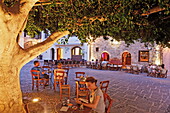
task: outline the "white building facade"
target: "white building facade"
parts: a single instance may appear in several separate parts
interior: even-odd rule
[[[102,36],[98,38],[93,42],[88,43],[84,43],[82,44],[78,38],[79,37],[73,36],[69,37],[68,41],[66,44],[58,43],[57,42],[53,44],[50,48],[40,55],[42,55],[42,60],[50,60],[71,59],[75,59],[72,57],[76,57],[79,59],[83,59],[89,61],[96,60],[97,58],[99,62],[100,61],[107,60],[108,61],[114,58],[118,58],[123,63],[127,65],[136,64],[147,65],[151,63],[159,65],[163,63],[165,64],[165,68],[169,69],[170,67],[170,60],[169,62],[170,54],[170,49],[168,48],[161,48],[160,46],[156,45],[152,47],[152,46],[147,47],[142,43],[136,41],[133,45],[132,43],[128,48],[124,41],[119,42],[110,37],[106,40]],[[20,46],[24,48],[26,48],[30,46],[45,40],[48,36],[44,33],[42,31],[40,36],[39,37],[38,35],[36,39],[33,39],[28,36],[23,34],[21,39],[20,40]],[[66,36],[62,38],[68,38],[68,37],[69,36]],[[61,43],[61,40],[57,41]]]

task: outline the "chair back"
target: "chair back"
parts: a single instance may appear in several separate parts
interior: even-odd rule
[[[132,69],[132,66],[127,65],[126,68],[127,69]]]
[[[138,71],[138,69],[139,71],[138,66],[132,66],[132,68],[134,71]]]
[[[111,108],[113,103],[113,99],[106,93],[103,93],[104,97],[105,104],[106,106],[105,113],[110,113]]]
[[[69,71],[70,68],[61,68],[64,69],[67,75],[68,75]]]
[[[49,60],[48,63],[50,67],[53,67],[54,65],[54,61],[53,60]]]
[[[160,73],[160,77],[164,78],[168,78],[167,77],[168,70],[164,69],[162,69]]]
[[[76,78],[86,77],[85,76],[85,72],[75,72],[76,76]]]
[[[40,71],[36,70],[30,70],[32,76],[32,80],[37,80],[35,79],[39,80],[40,78]]]
[[[34,88],[34,82],[36,82],[36,86],[38,91],[39,89],[39,85],[43,84],[45,89],[45,84],[44,80],[46,80],[44,78],[40,78],[40,71],[36,70],[30,70],[32,77],[32,91]]]
[[[51,69],[50,66],[42,66],[43,72],[45,72],[50,73]]]
[[[118,65],[114,64],[113,67],[118,67]]]
[[[60,79],[64,80],[64,76],[65,72],[64,71],[60,71],[54,70],[54,79],[62,80]]]
[[[107,81],[101,81],[100,84],[100,89],[105,93],[106,93],[108,88],[109,83],[108,79]]]
[[[167,74],[168,71],[166,69],[162,69],[161,72],[161,74]]]
[[[86,82],[82,81],[76,81],[76,97],[79,98],[79,96],[87,97],[85,98],[88,99],[88,88],[86,86]]]
[[[150,73],[152,72],[152,69],[149,67],[147,67],[147,72]]]

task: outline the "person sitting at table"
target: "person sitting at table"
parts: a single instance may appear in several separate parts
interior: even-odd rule
[[[48,75],[44,72],[43,71],[43,70],[40,66],[40,62],[38,61],[34,61],[34,67],[30,70],[35,70],[40,71],[40,78],[42,78],[49,79],[49,75]],[[48,85],[48,81],[46,81],[45,85]],[[36,76],[36,78],[37,78],[37,77]]]
[[[65,69],[62,69],[62,64],[58,64],[57,67],[57,69],[54,69],[54,73],[55,75],[56,71],[61,71],[66,72],[64,73],[64,77],[65,81],[64,79],[65,83],[66,84],[67,84],[67,80],[68,74],[67,76],[66,71]]]
[[[164,73],[165,74],[167,70],[165,68],[164,64],[163,64],[159,66],[158,69],[158,77],[161,77],[161,74]]]
[[[76,98],[76,103],[80,104],[84,106],[86,106],[92,108],[92,113],[105,113],[105,106],[103,93],[101,89],[96,85],[97,81],[94,77],[87,77],[86,79],[86,83],[87,87],[90,91],[89,99],[89,103],[84,103],[80,101],[80,98]]]

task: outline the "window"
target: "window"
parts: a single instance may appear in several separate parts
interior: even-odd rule
[[[96,47],[96,52],[99,52],[99,47]]]
[[[149,51],[139,51],[139,62],[149,62]]]

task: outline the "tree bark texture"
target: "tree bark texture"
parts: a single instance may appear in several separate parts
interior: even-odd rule
[[[18,67],[17,65],[16,67],[17,63],[18,62],[12,61],[15,62],[16,65],[11,65],[13,64],[9,65],[1,65],[2,63],[0,62],[0,72],[1,70],[0,77],[0,98],[1,96],[0,101],[0,113],[23,113],[25,112],[23,108],[22,97],[22,95],[20,87],[19,72],[20,72]],[[3,62],[5,62],[4,60]]]

